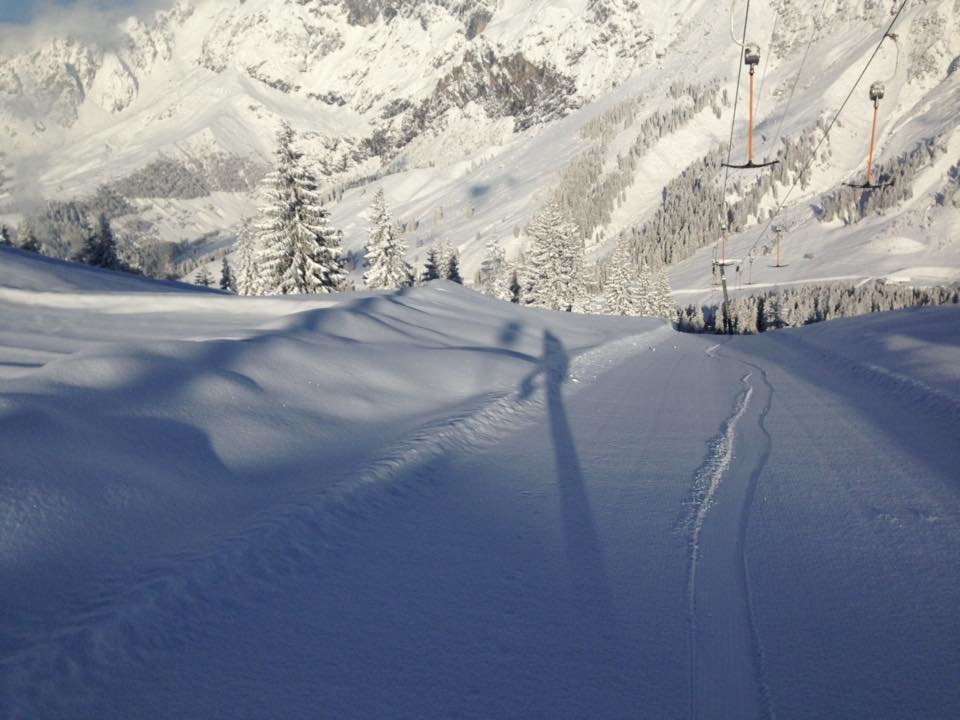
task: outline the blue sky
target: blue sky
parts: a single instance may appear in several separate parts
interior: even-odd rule
[[[36,15],[44,11],[49,11],[53,5],[67,6],[75,4],[75,0],[55,0],[42,2],[38,0],[0,0],[0,23],[28,23]],[[94,3],[84,3],[88,5],[93,4],[98,6],[108,8],[135,4],[135,0],[104,0]]]

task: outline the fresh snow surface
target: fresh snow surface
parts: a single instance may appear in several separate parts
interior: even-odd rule
[[[0,502],[0,716],[7,718],[855,718],[953,718],[960,715],[960,487],[960,306],[906,311],[733,339],[677,334],[661,321],[559,314],[512,306],[445,282],[394,294],[245,299],[86,270],[67,275],[63,265],[0,249]]]

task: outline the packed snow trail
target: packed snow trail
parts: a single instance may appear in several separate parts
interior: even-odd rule
[[[764,367],[777,393],[764,423],[773,439],[746,528],[745,570],[757,636],[761,641],[764,674],[777,719],[810,717],[949,718],[960,712],[960,688],[954,680],[960,664],[960,629],[955,620],[960,602],[960,485],[960,433],[957,429],[960,370],[956,328],[960,307],[828,322],[802,331],[784,331],[732,341],[723,351]],[[890,352],[907,337],[916,340],[911,353]],[[878,348],[864,353],[875,336]],[[874,335],[871,328],[884,328],[883,335]]]
[[[771,717],[769,690],[766,684],[761,645],[753,617],[752,601],[745,558],[745,541],[750,509],[758,480],[769,454],[770,438],[764,426],[764,419],[770,407],[773,393],[762,368],[750,363],[751,371],[740,379],[745,388],[737,398],[731,416],[725,420],[717,437],[711,441],[707,458],[695,477],[687,530],[690,534],[690,566],[688,580],[690,636],[690,718]],[[713,345],[705,351],[711,357],[718,357],[719,345]]]

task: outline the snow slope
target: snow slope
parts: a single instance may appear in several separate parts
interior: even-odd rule
[[[146,284],[137,293],[103,272],[83,287],[60,283],[57,266],[0,250],[0,287],[32,264],[38,284],[0,293],[0,714],[8,718],[411,717],[779,717],[951,718],[960,713],[960,632],[955,618],[960,596],[957,418],[960,414],[960,307],[908,311],[730,340],[677,334],[659,321],[575,316],[518,308],[443,282],[397,294],[247,299]]]
[[[318,3],[263,0],[182,0],[152,18],[122,21],[106,41],[37,30],[9,42],[0,83],[0,131],[6,139],[0,193],[0,218],[12,222],[42,199],[81,197],[102,182],[120,180],[160,157],[205,168],[215,185],[237,180],[217,163],[242,160],[265,169],[280,118],[292,122],[330,191],[349,187],[331,211],[351,250],[363,247],[371,184],[382,184],[399,220],[406,225],[411,261],[422,262],[428,244],[443,238],[463,252],[465,277],[470,283],[489,238],[501,240],[512,258],[527,244],[522,228],[552,195],[571,160],[598,143],[582,134],[586,125],[624,101],[640,98],[638,121],[681,103],[667,93],[674,84],[712,83],[733,97],[740,58],[729,27],[739,27],[744,8],[696,0],[675,4],[572,0],[490,3],[480,0],[454,4],[438,0],[393,5],[352,0]],[[788,270],[760,273],[760,283],[807,281],[838,275],[909,277],[913,282],[948,281],[960,276],[956,204],[948,174],[958,161],[956,56],[960,53],[960,11],[952,0],[908,4],[898,27],[900,57],[887,42],[811,171],[810,186],[796,193],[786,207]],[[832,116],[890,21],[890,4],[859,0],[806,1],[789,5],[768,1],[752,5],[749,35],[763,50],[758,80],[757,154],[774,154],[781,137],[794,138]],[[913,197],[882,215],[849,227],[830,227],[813,219],[818,196],[863,175],[870,120],[866,83],[888,79],[879,128],[879,161],[888,162],[925,139],[934,138],[947,150],[914,184]],[[600,228],[591,259],[607,254],[617,234],[650,219],[665,185],[699,157],[728,139],[732,108],[728,101],[717,118],[707,108],[683,127],[665,134],[639,159],[630,188]],[[138,197],[136,214],[117,221],[122,234],[168,243],[219,232],[229,239],[257,206],[252,192],[232,186],[199,199]],[[679,299],[707,298],[714,238],[704,238],[708,247],[670,273]],[[607,171],[636,137],[637,123],[616,128],[603,151]],[[730,256],[745,257],[760,232],[753,222],[731,243]],[[734,158],[743,156],[745,113],[740,102]],[[923,249],[891,256],[887,245],[902,238]]]

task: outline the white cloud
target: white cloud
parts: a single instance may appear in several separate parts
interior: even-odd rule
[[[173,6],[175,0],[78,0],[69,5],[58,4],[50,0],[38,0],[33,21],[28,24],[0,24],[0,54],[16,53],[35,48],[52,39],[69,37],[108,48],[118,42],[121,36],[118,25],[128,17],[146,18],[159,10],[168,9]]]

